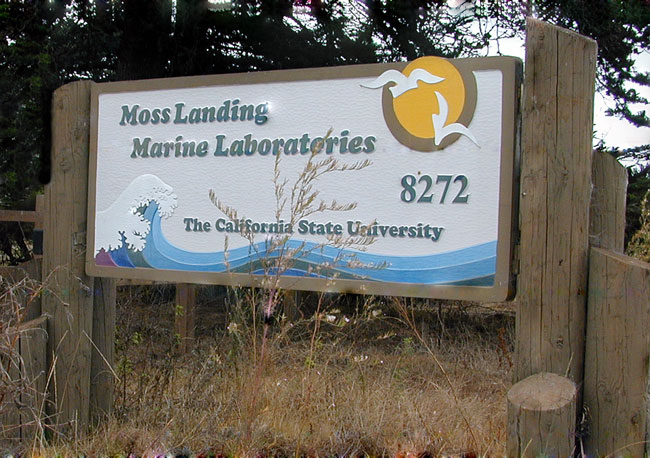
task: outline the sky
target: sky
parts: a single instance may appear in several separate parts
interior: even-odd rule
[[[636,127],[626,120],[604,114],[608,108],[615,106],[613,100],[603,94],[596,92],[594,102],[594,145],[603,140],[606,147],[616,147],[623,149],[650,143],[650,127]],[[500,50],[502,54],[520,57],[523,61],[525,52],[523,41],[516,39],[500,41]],[[650,71],[650,52],[645,52],[638,56],[635,67],[639,70],[646,72]],[[646,99],[650,99],[650,87],[634,85],[638,92]],[[634,105],[630,107],[633,112],[646,109],[646,112],[650,112],[650,106]]]
[[[607,107],[613,107],[614,103],[597,93],[595,97],[594,117],[595,127],[595,140],[604,139],[606,146],[616,146],[620,148],[627,148],[650,143],[650,127],[645,127],[637,128],[627,121],[612,117],[605,116],[604,113]],[[640,70],[647,72],[650,71],[650,52],[645,52],[639,56],[636,62],[636,67]],[[650,99],[650,87],[635,86],[634,86],[646,99]],[[650,111],[650,106],[635,105],[631,108],[633,112],[645,109],[647,113]]]

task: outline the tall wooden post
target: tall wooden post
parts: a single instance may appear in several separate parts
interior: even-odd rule
[[[591,185],[593,103],[597,46],[594,41],[566,30],[528,18],[527,31],[523,107],[520,201],[520,270],[517,282],[516,359],[515,382],[543,371],[567,376],[575,382],[581,383],[583,366],[588,259],[589,212]]]
[[[520,190],[520,261],[517,288],[516,349],[515,383],[508,395],[508,456],[563,456],[567,450],[573,450],[576,414],[580,405],[580,388],[583,375],[589,239],[589,216],[591,184],[593,104],[597,46],[594,41],[563,29],[529,18],[527,22],[526,55],[522,115],[521,175]],[[568,377],[565,384],[556,380],[551,383],[542,373]],[[536,404],[530,405],[520,395],[533,392]],[[566,387],[566,394],[556,399],[559,385]],[[526,426],[542,420],[537,429]],[[569,395],[573,386],[579,388],[573,395]]]
[[[102,334],[100,328],[109,324],[111,306],[114,314],[115,301],[109,297],[115,289],[114,282],[106,283],[102,289],[95,289],[95,280],[85,274],[86,227],[88,184],[89,127],[90,119],[90,80],[67,84],[56,90],[53,97],[52,153],[52,178],[45,191],[43,278],[48,280],[48,291],[43,300],[42,310],[51,316],[49,324],[48,357],[54,375],[50,388],[55,410],[51,421],[58,425],[73,427],[80,431],[88,425],[91,414],[91,391],[92,369],[99,371],[102,365],[98,363],[92,364],[93,351],[103,350],[103,357],[109,365],[113,365],[112,354],[114,331],[103,331],[104,340],[94,343],[90,340]],[[102,401],[93,405],[105,406],[112,403],[112,391],[103,383]],[[101,312],[93,319],[96,298]]]

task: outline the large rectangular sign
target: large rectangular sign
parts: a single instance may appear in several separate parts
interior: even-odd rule
[[[260,284],[262,274],[277,274],[269,261],[291,254],[282,267],[282,288],[478,300],[503,300],[510,294],[515,128],[520,60],[506,57],[450,60],[427,56],[412,62],[98,84],[93,87],[91,105],[91,145],[87,267],[88,275],[187,282],[250,285]],[[317,194],[308,211],[300,210],[300,179],[312,179],[313,167],[320,163],[323,174],[308,183]]]

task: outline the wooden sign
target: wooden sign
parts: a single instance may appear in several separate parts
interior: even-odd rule
[[[88,247],[86,268],[89,275],[184,282],[258,285],[265,274],[281,274],[284,288],[460,299],[503,300],[510,295],[516,109],[518,101],[520,62],[512,57],[451,60],[425,56],[412,62],[98,84],[93,87],[91,106],[91,143]],[[292,187],[310,166],[324,160],[352,170],[327,172],[312,183],[319,211],[302,215],[291,205]],[[335,201],[343,211],[324,210]],[[273,261],[285,256],[279,271]],[[283,193],[275,186],[286,181]]]

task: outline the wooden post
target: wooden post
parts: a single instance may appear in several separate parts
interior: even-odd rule
[[[2,369],[4,373],[2,377],[11,381],[2,394],[2,404],[0,404],[0,436],[0,447],[7,443],[19,443],[21,432],[21,417],[20,410],[16,407],[20,402],[20,394],[19,387],[16,386],[21,377],[20,371],[21,369],[19,358],[20,350],[19,341],[13,351],[1,354]],[[5,332],[13,339],[15,336],[13,329],[9,329]],[[7,390],[11,387],[11,391]]]
[[[0,266],[0,276],[4,277],[11,280],[15,285],[23,281],[24,287],[19,288],[17,292],[21,296],[18,300],[24,308],[22,315],[22,321],[26,322],[40,317],[41,313],[41,301],[39,297],[32,297],[28,298],[28,290],[32,287],[38,287],[38,284],[41,280],[41,271],[42,265],[40,259],[32,259],[17,266]]]
[[[508,424],[507,457],[538,457],[542,456],[563,457],[573,456],[575,440],[576,399],[577,393],[576,385],[567,378],[551,373],[540,373],[529,377],[515,384],[508,393]]]
[[[114,376],[116,301],[116,280],[107,278],[94,278],[94,287],[93,332],[92,338],[93,344],[91,360],[90,420],[96,424],[112,412],[115,377]]]
[[[38,429],[38,422],[43,420],[45,407],[44,398],[47,387],[48,368],[47,363],[47,342],[48,338],[47,327],[48,316],[44,315],[20,325],[20,352],[22,363],[22,371],[28,382],[28,389],[21,396],[21,403],[24,407],[21,411],[21,438],[26,441],[33,440]]]
[[[37,194],[35,201],[35,206],[36,220],[34,225],[34,229],[32,237],[33,247],[33,255],[35,259],[42,260],[43,242],[43,227],[45,215],[45,200],[43,194]],[[40,268],[39,273],[40,275],[41,269]]]
[[[20,442],[33,440],[35,427],[38,421],[42,420],[41,411],[44,405],[44,393],[46,388],[47,370],[46,352],[47,336],[46,326],[47,322],[47,316],[42,316],[37,319],[22,323],[14,328],[8,330],[8,334],[17,337],[15,352],[3,356],[3,365],[11,382],[9,387],[16,388],[16,392],[7,394],[2,401],[2,409],[3,413],[0,417],[0,445],[3,441]]]
[[[104,373],[106,363],[113,365],[113,333],[110,329],[114,322],[114,282],[101,283],[102,288],[96,289],[95,280],[85,274],[85,266],[90,107],[90,80],[67,84],[56,90],[53,97],[52,154],[52,179],[45,191],[43,278],[48,280],[48,291],[44,297],[42,307],[44,312],[51,316],[49,327],[48,356],[54,375],[50,388],[56,411],[52,419],[54,424],[77,428],[80,432],[88,425],[91,414],[91,379],[100,384],[95,388],[107,387],[99,373]],[[112,391],[107,389],[101,395],[95,390],[93,406],[103,410],[112,402]],[[100,350],[107,362],[92,364],[94,345]],[[93,343],[92,338],[105,340]],[[99,314],[93,319],[94,308]]]
[[[297,320],[300,316],[300,307],[302,299],[302,292],[299,290],[283,290],[283,312],[286,317],[289,321],[293,321]]]
[[[520,267],[517,282],[516,355],[515,382],[539,372],[549,372],[565,375],[579,384],[583,369],[587,274],[589,211],[591,187],[592,128],[595,73],[597,45],[594,41],[563,29],[529,18],[527,28],[523,107],[520,198]]]
[[[625,168],[612,156],[606,153],[596,151],[593,156],[592,181],[593,188],[591,198],[590,221],[590,242],[591,246],[609,249],[616,252],[623,253],[624,248],[626,199],[627,189],[627,174]]]
[[[607,250],[592,247],[590,257],[588,312],[584,388],[584,401],[589,417],[589,434],[585,440],[587,456],[644,456],[647,414],[645,394],[648,377],[649,337],[647,330],[650,319],[650,265],[639,260]]]
[[[44,224],[44,244],[43,277],[52,274],[50,285],[51,292],[44,297],[42,309],[52,317],[48,354],[54,367],[53,394],[58,415],[54,417],[54,423],[79,426],[88,424],[90,383],[93,298],[93,280],[85,275],[84,264],[86,226],[90,91],[91,82],[85,81],[68,84],[56,90],[53,97],[52,154],[52,178],[45,191],[47,214]]]
[[[43,194],[38,194],[35,199],[35,208],[36,218],[35,222],[34,229],[40,230],[44,229],[43,228],[45,217],[45,200]]]
[[[194,343],[195,335],[195,319],[196,297],[196,286],[188,284],[176,284],[175,319],[175,332],[178,336],[179,344],[178,349],[179,353],[184,354],[191,350]]]

